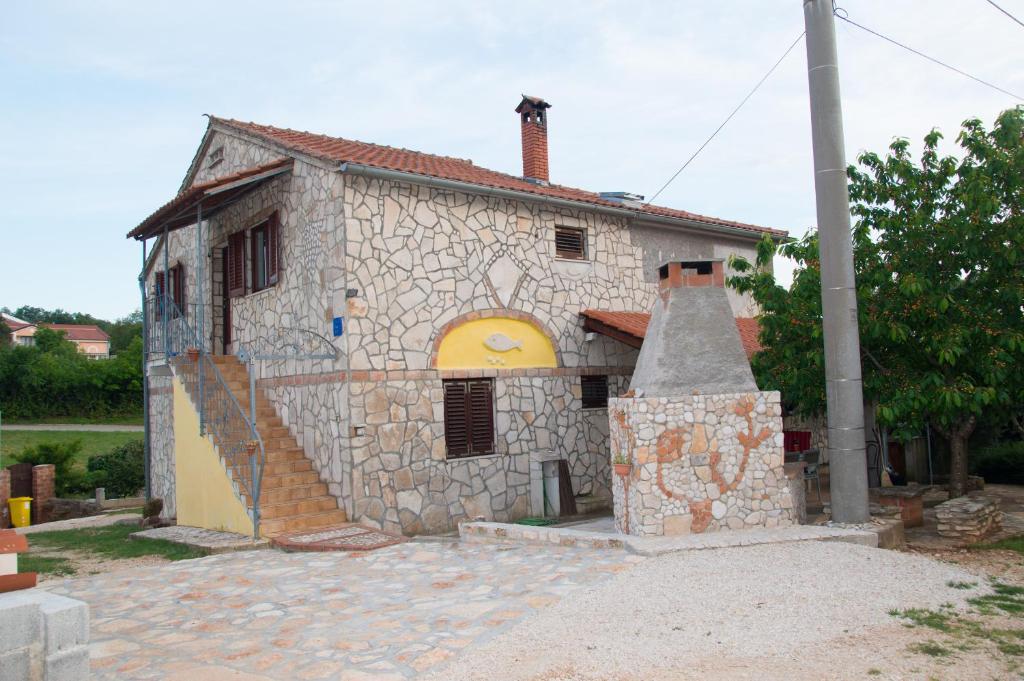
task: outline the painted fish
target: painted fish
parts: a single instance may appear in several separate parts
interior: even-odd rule
[[[496,352],[507,352],[513,349],[522,349],[523,342],[512,339],[501,333],[496,333],[491,335],[484,340],[484,345],[488,348]]]

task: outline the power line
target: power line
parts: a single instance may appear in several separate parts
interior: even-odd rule
[[[921,57],[978,83],[1019,100],[1024,101],[1024,97],[995,85],[991,83],[921,52],[849,19],[845,11],[840,8],[835,8],[834,13],[837,18],[847,23]]]
[[[990,4],[1009,18],[1013,21],[1020,25],[1024,28],[1024,23],[1019,19],[1003,8],[997,4],[992,0],[985,0]]]
[[[771,75],[805,35],[803,31],[785,51],[782,55],[763,76],[752,89],[718,127],[671,177],[646,203],[650,204],[674,181],[714,138],[757,91],[760,87]]]

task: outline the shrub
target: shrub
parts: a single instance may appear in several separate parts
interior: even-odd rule
[[[144,470],[144,444],[142,439],[128,442],[106,453],[90,457],[87,465],[92,485],[96,487],[104,487],[107,495],[112,498],[120,498],[133,496],[145,485]]]
[[[1024,442],[1005,442],[979,449],[971,453],[970,461],[971,473],[982,476],[988,483],[1024,484]]]
[[[53,464],[55,468],[55,492],[58,498],[87,490],[86,477],[79,468],[75,466],[75,457],[81,452],[83,445],[81,440],[75,440],[65,443],[40,443],[34,446],[28,447],[14,457],[18,462],[36,465]]]

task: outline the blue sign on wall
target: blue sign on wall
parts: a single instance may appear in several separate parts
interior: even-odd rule
[[[343,333],[343,317],[336,317],[332,319],[333,337],[340,337]]]

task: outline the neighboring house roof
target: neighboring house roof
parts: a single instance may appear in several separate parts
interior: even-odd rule
[[[650,313],[633,311],[612,311],[588,309],[579,313],[585,318],[640,341],[644,338],[650,319]],[[749,359],[762,348],[758,338],[759,332],[759,325],[756,318],[740,317],[735,319],[736,324],[745,353]]]
[[[680,210],[646,204],[626,206],[621,202],[608,200],[593,192],[552,184],[541,184],[474,165],[470,160],[436,155],[306,132],[210,116],[211,124],[217,124],[281,146],[289,150],[315,158],[338,163],[348,163],[489,187],[584,203],[609,208],[628,208],[635,213],[738,229],[756,234],[767,233],[780,238],[788,235],[785,231],[711,217]]]
[[[0,314],[0,317],[10,330],[11,332],[15,332],[25,328],[36,326],[33,324],[6,314]]]
[[[109,336],[101,329],[95,325],[53,324],[44,323],[39,325],[56,331],[64,331],[66,340],[73,341],[109,341]]]

